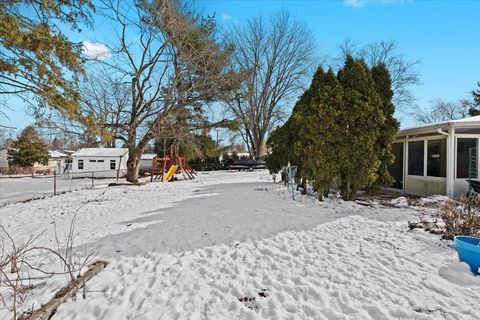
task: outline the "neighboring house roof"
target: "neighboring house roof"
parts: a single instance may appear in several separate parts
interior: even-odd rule
[[[119,157],[123,156],[128,153],[128,149],[126,148],[83,148],[70,155],[73,157]]]
[[[458,127],[467,128],[472,127],[476,127],[480,128],[480,116],[472,116],[474,117],[469,117],[461,119],[455,120],[451,120],[432,124],[428,124],[416,127],[406,128],[399,131],[397,135],[424,132],[431,132],[441,128]]]
[[[49,158],[66,158],[70,156],[66,154],[59,151],[53,150],[48,150]]]
[[[68,155],[71,155],[77,151],[73,150],[62,150],[62,152]]]
[[[142,154],[141,159],[142,160],[152,160],[157,156],[156,154],[146,153],[144,154]]]

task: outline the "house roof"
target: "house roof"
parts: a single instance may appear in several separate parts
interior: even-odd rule
[[[83,148],[70,155],[73,157],[119,157],[123,156],[128,153],[128,149],[126,148]]]
[[[49,158],[61,158],[68,157],[70,156],[66,154],[59,151],[53,150],[48,150]]]
[[[461,119],[455,120],[451,120],[432,124],[428,124],[420,126],[401,129],[397,135],[407,134],[414,133],[431,132],[435,131],[440,128],[460,127],[464,128],[468,128],[475,127],[480,128],[480,116],[472,116],[474,117],[469,117]]]
[[[152,160],[158,155],[150,153],[144,153],[146,154],[142,154],[141,159],[142,160]]]

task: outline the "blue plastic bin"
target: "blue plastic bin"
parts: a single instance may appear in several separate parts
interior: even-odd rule
[[[472,272],[477,275],[480,275],[480,238],[473,237],[459,236],[455,236],[454,239],[455,246],[458,253],[459,259],[460,261],[465,262],[470,266]]]

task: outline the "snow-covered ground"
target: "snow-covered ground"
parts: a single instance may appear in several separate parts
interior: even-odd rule
[[[63,304],[52,319],[479,319],[480,277],[472,276],[467,265],[457,262],[456,251],[436,236],[420,230],[408,231],[407,221],[415,218],[420,212],[408,207],[390,208],[378,206],[367,206],[330,199],[321,203],[310,197],[297,195],[295,202],[281,184],[273,184],[267,172],[214,172],[200,174],[196,180],[171,183],[154,183],[139,187],[120,187],[83,190],[51,198],[1,207],[0,222],[18,242],[45,230],[37,242],[47,245],[52,242],[54,220],[59,233],[66,233],[72,216],[78,211],[75,242],[79,248],[98,249],[100,257],[109,261],[108,267],[88,282],[86,300],[79,294],[76,300]],[[51,297],[67,280],[65,276],[55,276],[39,282],[24,305],[37,307]],[[37,257],[47,267],[53,262]],[[3,309],[0,314],[8,320],[8,313]]]
[[[0,179],[0,205],[44,197],[53,196],[54,192],[54,179],[53,175],[45,175],[47,176],[24,177],[4,177]],[[92,178],[80,178],[72,179],[68,174],[56,176],[56,190],[57,194],[83,189],[90,188],[92,185]],[[97,187],[105,186],[109,183],[116,182],[116,178],[110,178],[106,179],[94,179],[94,186]]]

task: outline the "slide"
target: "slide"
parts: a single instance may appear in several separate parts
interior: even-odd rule
[[[177,169],[177,166],[175,165],[171,165],[168,171],[164,177],[163,181],[166,182],[170,181],[175,173]]]

